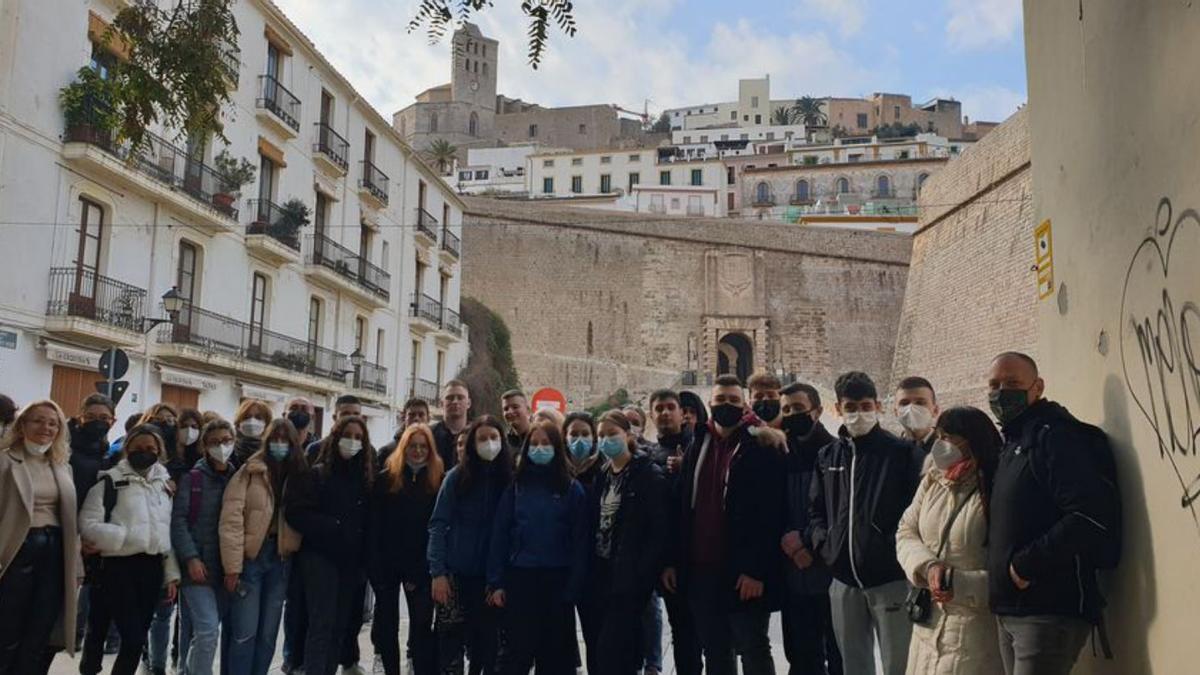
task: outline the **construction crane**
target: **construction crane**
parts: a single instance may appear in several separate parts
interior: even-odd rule
[[[644,104],[643,111],[640,112],[628,109],[616,104],[611,104],[616,111],[632,115],[640,119],[641,123],[644,125],[650,125],[650,118],[648,110],[648,106],[651,101],[650,99],[645,99]]]

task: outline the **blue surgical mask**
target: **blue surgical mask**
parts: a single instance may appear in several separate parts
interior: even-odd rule
[[[599,439],[598,448],[600,452],[610,459],[612,459],[620,455],[628,449],[626,442],[621,438],[617,436],[608,436]]]
[[[553,446],[545,445],[530,446],[527,454],[529,459],[536,465],[542,466],[550,464],[554,457],[554,450]]]
[[[585,437],[581,436],[570,440],[569,444],[569,448],[572,454],[577,460],[581,460],[587,457],[591,453],[593,445],[591,437]]]
[[[286,442],[270,442],[268,445],[268,450],[272,458],[279,462],[286,459],[290,451],[290,445]]]

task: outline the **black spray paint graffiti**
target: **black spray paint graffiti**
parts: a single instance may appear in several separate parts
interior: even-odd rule
[[[1196,268],[1200,260],[1200,216],[1195,209],[1184,210],[1176,216],[1169,198],[1164,198],[1158,203],[1153,233],[1142,241],[1132,257],[1127,271],[1121,306],[1121,353],[1125,380],[1133,398],[1155,433],[1161,458],[1170,462],[1182,488],[1181,506],[1190,510],[1199,527],[1196,504],[1200,497],[1200,351],[1200,276]]]

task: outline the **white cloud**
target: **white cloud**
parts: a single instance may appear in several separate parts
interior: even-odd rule
[[[854,35],[860,31],[865,21],[865,0],[803,0],[802,7],[804,17],[813,15],[837,25],[843,36]]]
[[[980,121],[1002,122],[1014,113],[1018,107],[1026,102],[1027,98],[1025,93],[1001,86],[993,85],[969,85],[959,89],[941,88],[936,89],[933,95],[944,97],[952,96],[962,102],[964,115],[973,120]]]
[[[1022,21],[1022,9],[1021,0],[949,0],[948,9],[949,16],[946,26],[947,39],[951,48],[959,50],[969,50],[986,48],[1007,43],[1013,38]]]

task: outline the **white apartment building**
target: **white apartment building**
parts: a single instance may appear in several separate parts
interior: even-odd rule
[[[576,151],[564,150],[543,151],[530,154],[527,159],[526,173],[530,198],[569,197],[604,195],[626,195],[631,193],[633,187],[645,181],[655,180],[656,150],[651,148],[632,149],[607,149]]]
[[[768,147],[777,147],[781,150],[803,142],[805,138],[805,125],[781,125],[741,126],[730,124],[698,129],[672,131],[672,145],[660,149],[659,156],[674,156],[685,160],[741,156],[757,154]]]
[[[101,128],[66,128],[57,95],[83,65],[102,70],[116,55],[96,42],[123,2],[83,0],[68,7],[38,0],[8,0],[0,13],[0,63],[0,226],[5,243],[0,258],[0,355],[1,390],[19,403],[50,396],[72,414],[101,378],[96,369],[101,351],[117,346],[129,355],[128,389],[117,409],[120,418],[161,400],[230,416],[243,398],[265,398],[279,414],[287,397],[302,395],[314,400],[326,431],[335,396],[346,391],[363,398],[373,440],[381,445],[392,433],[395,411],[410,394],[437,401],[439,383],[454,376],[466,357],[465,329],[459,316],[462,203],[279,9],[268,0],[239,0],[234,7],[241,41],[229,56],[234,108],[222,112],[228,148],[219,140],[190,145],[170,129],[157,129],[145,154],[133,159],[123,144]],[[224,149],[256,166],[256,178],[235,194],[213,170],[213,156]],[[283,206],[294,198],[310,208],[310,222],[297,230]],[[180,298],[180,311],[167,313],[163,296]]]
[[[952,158],[971,145],[974,141],[960,140],[951,140],[933,133],[921,133],[914,136],[895,138],[880,138],[876,136],[839,137],[827,143],[805,143],[803,134],[787,146],[792,164],[799,165],[850,163],[868,161],[886,161],[931,158]]]
[[[467,161],[465,165],[456,165],[453,175],[445,180],[451,181],[451,187],[460,193],[473,194],[488,194],[501,193],[518,194],[526,192],[526,168],[530,154],[551,150],[537,144],[523,144],[519,145],[487,148],[468,148],[467,153]]]
[[[771,117],[774,110],[779,107],[789,108],[795,99],[771,101],[770,96],[770,85],[769,74],[761,78],[739,79],[738,84],[738,100],[680,107],[665,110],[671,122],[671,130],[697,130],[717,125],[732,124],[740,126],[760,126],[772,124]]]

